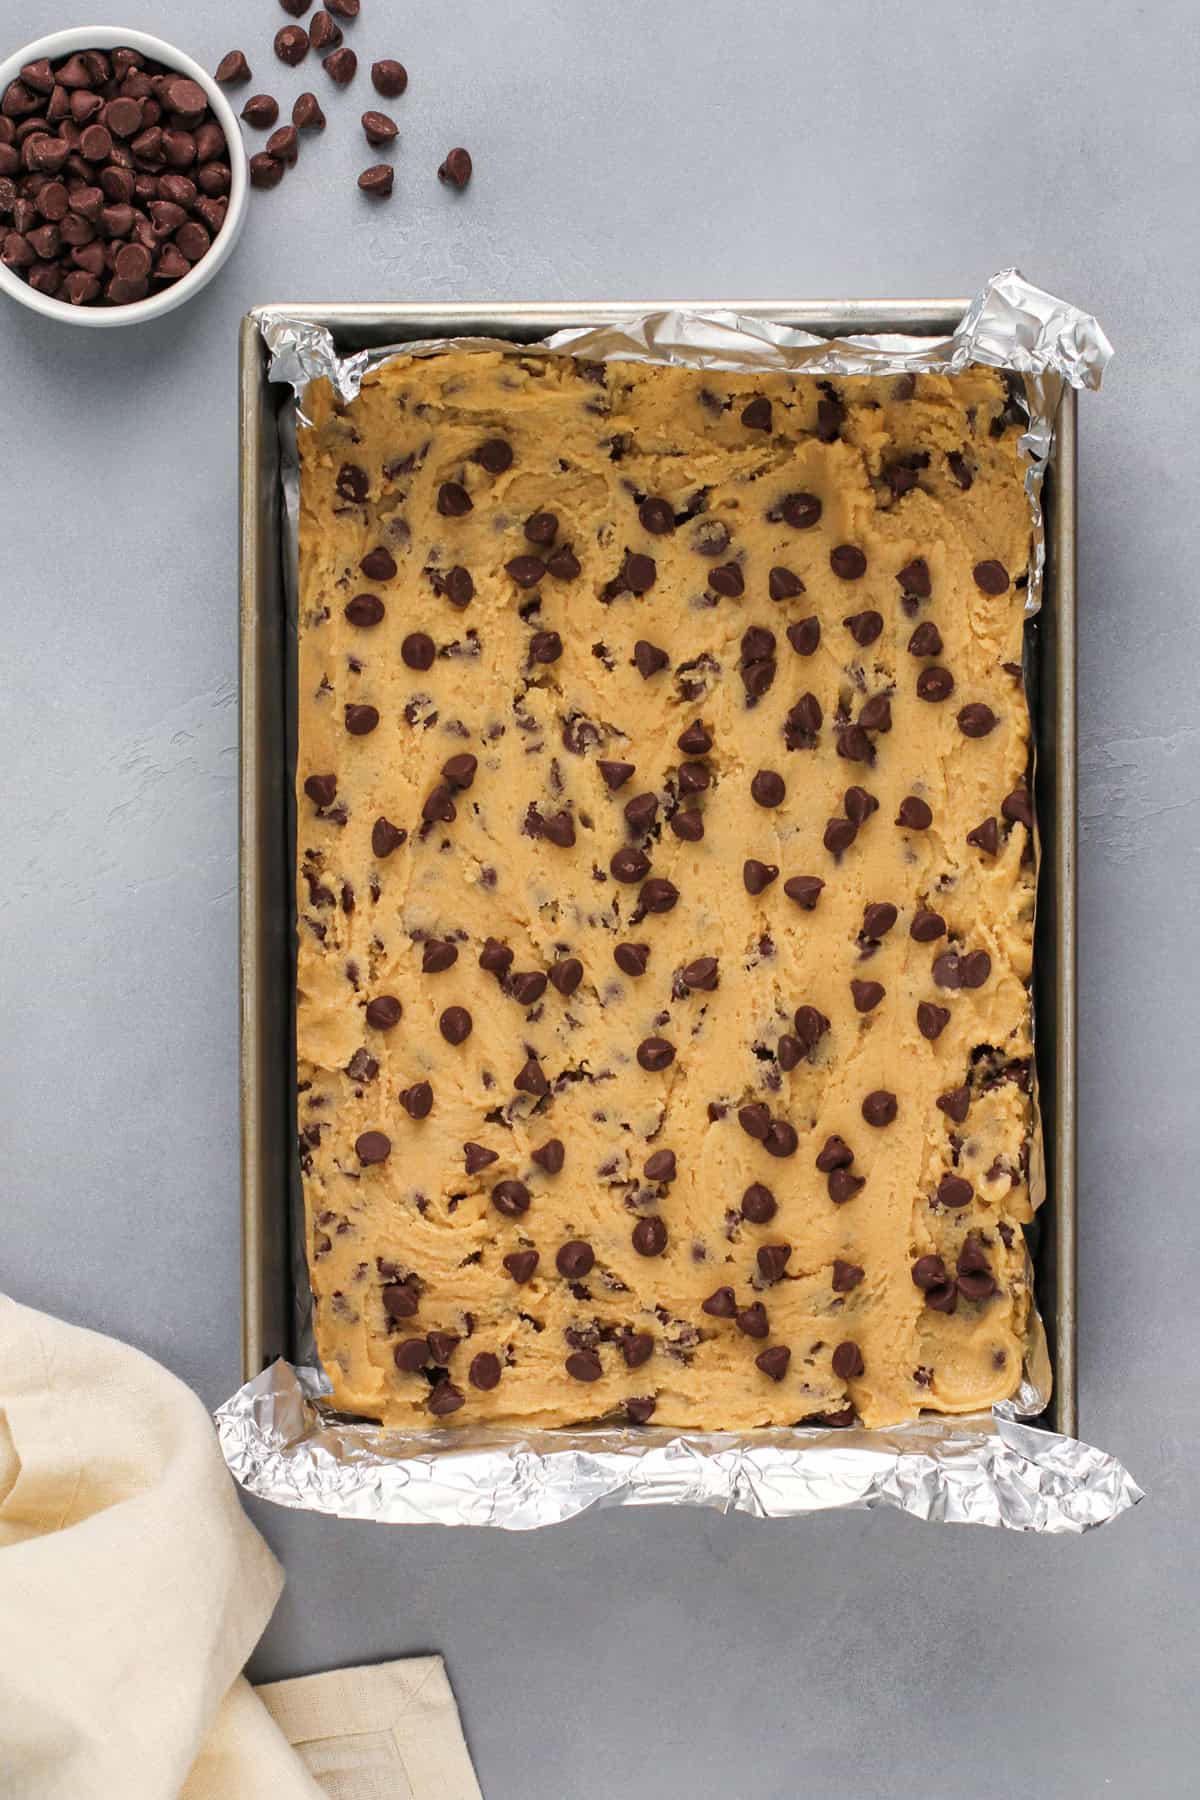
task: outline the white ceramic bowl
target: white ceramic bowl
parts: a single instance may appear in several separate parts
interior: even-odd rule
[[[226,137],[231,169],[231,189],[225,222],[208,252],[185,276],[147,299],[122,306],[78,306],[40,293],[0,263],[0,291],[46,317],[77,326],[104,328],[134,325],[160,316],[187,302],[215,277],[235,248],[245,222],[248,194],[248,164],[239,126],[231,106],[210,75],[192,59],[164,41],[132,28],[97,26],[59,31],[35,40],[0,64],[0,94],[18,76],[22,67],[43,57],[55,61],[85,49],[131,48],[200,84]]]

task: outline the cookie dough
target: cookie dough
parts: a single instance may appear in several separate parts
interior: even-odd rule
[[[486,352],[393,359],[344,407],[320,384],[301,441],[298,793],[298,1115],[319,1348],[342,1408],[392,1422],[562,1424],[608,1418],[700,1429],[859,1419],[870,1426],[985,1407],[1017,1387],[1030,1302],[1021,1225],[1030,1218],[1032,834],[1021,638],[1030,541],[1019,410],[996,372],[815,381]]]

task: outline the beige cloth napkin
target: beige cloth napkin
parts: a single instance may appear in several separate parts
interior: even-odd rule
[[[256,1693],[239,1674],[272,1611],[283,1582],[279,1566],[243,1512],[203,1405],[179,1380],[129,1346],[42,1315],[0,1295],[0,1798],[11,1800],[322,1800],[478,1800],[479,1793],[440,1658],[427,1658],[273,1684]]]

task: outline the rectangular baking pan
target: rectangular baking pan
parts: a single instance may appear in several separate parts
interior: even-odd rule
[[[293,791],[294,719],[287,686],[294,677],[294,649],[285,616],[277,415],[291,391],[271,387],[260,323],[274,316],[298,317],[329,329],[340,352],[423,339],[480,334],[529,343],[567,326],[627,318],[676,306],[695,311],[734,310],[831,336],[878,331],[945,337],[958,325],[968,302],[951,299],[861,301],[722,301],[465,305],[278,305],[258,309],[242,321],[240,344],[241,568],[240,655],[240,921],[243,1378],[248,1380],[277,1357],[294,1358],[295,1281],[305,1279],[302,1246],[291,1244],[291,1195],[297,1176],[293,1037],[295,808]],[[1047,563],[1041,613],[1026,628],[1041,856],[1035,948],[1036,1056],[1045,1141],[1047,1196],[1031,1235],[1040,1305],[1054,1370],[1054,1395],[1042,1423],[1077,1436],[1075,1286],[1075,865],[1076,393],[1066,388],[1044,491]]]

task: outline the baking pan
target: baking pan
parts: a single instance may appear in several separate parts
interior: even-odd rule
[[[655,301],[483,306],[289,304],[260,308],[242,321],[240,345],[241,564],[240,605],[240,940],[243,1307],[243,1381],[278,1357],[294,1360],[297,1282],[307,1281],[303,1246],[291,1242],[291,1196],[297,1179],[293,1007],[295,955],[294,900],[294,646],[285,615],[278,416],[291,391],[269,384],[261,321],[279,315],[327,328],[342,353],[419,339],[479,335],[530,343],[564,327],[627,318],[676,306],[695,311],[732,310],[831,336],[880,331],[944,337],[957,327],[968,302],[950,299],[862,301]],[[1026,625],[1028,682],[1036,760],[1035,794],[1041,845],[1034,969],[1037,1071],[1044,1129],[1047,1195],[1030,1235],[1037,1275],[1036,1289],[1054,1369],[1054,1392],[1043,1423],[1068,1436],[1077,1436],[1075,1341],[1075,864],[1076,392],[1066,387],[1042,497],[1046,513],[1046,571],[1041,612]]]

